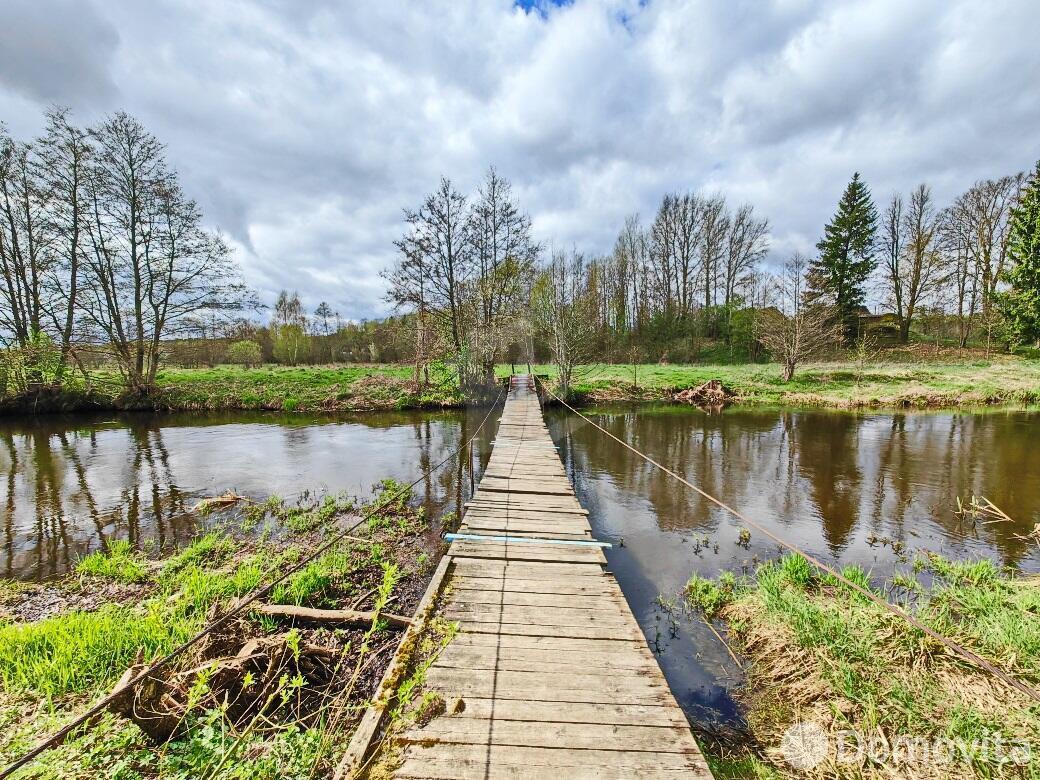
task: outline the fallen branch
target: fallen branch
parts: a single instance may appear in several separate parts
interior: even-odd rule
[[[720,407],[726,404],[732,394],[719,380],[710,380],[695,388],[690,388],[676,392],[673,396],[673,401],[704,407]]]
[[[312,622],[330,622],[361,626],[369,625],[377,619],[385,620],[389,625],[400,628],[408,628],[412,622],[410,618],[390,613],[380,613],[347,609],[320,609],[288,605],[265,604],[258,607],[256,611],[266,616],[290,618]]]

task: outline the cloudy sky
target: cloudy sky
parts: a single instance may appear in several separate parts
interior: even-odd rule
[[[42,110],[51,103],[69,105],[84,124],[119,108],[135,114],[168,145],[168,156],[212,222],[233,239],[248,279],[269,303],[280,288],[298,289],[310,309],[324,298],[348,318],[385,314],[379,270],[391,262],[403,207],[415,205],[443,173],[470,191],[490,163],[511,180],[541,239],[594,252],[607,252],[626,214],[651,216],[661,195],[668,190],[721,191],[733,202],[748,200],[772,221],[774,263],[793,250],[811,249],[852,171],[860,170],[879,201],[926,180],[944,202],[978,179],[1027,169],[1040,154],[1040,1],[874,0],[859,2],[796,0],[578,0],[561,6],[494,0],[299,2],[295,0],[4,0],[0,37],[0,117],[15,135],[28,139],[40,129]]]

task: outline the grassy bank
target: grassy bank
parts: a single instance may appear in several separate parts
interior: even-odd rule
[[[730,403],[853,408],[944,408],[1002,404],[1040,404],[1040,359],[1006,356],[985,357],[961,350],[934,355],[930,348],[914,347],[888,351],[872,362],[843,361],[809,364],[800,368],[791,382],[783,382],[778,364],[720,364],[668,365],[597,364],[579,367],[573,386],[579,400],[585,403],[671,401],[677,392],[719,379],[731,395]],[[116,376],[100,374],[89,390],[81,387],[0,401],[0,413],[29,413],[99,409],[151,409],[163,411],[256,410],[322,412],[448,408],[461,406],[466,402],[449,372],[441,372],[427,387],[412,383],[412,366],[379,364],[351,365],[245,368],[234,366],[194,369],[166,369],[159,373],[155,390],[147,395],[130,395],[121,390]],[[537,374],[556,376],[554,365],[532,366]],[[509,375],[511,367],[503,365],[497,371],[500,378]]]
[[[18,774],[19,778],[293,778],[329,776],[398,644],[401,627],[381,615],[411,615],[429,579],[438,552],[423,514],[397,499],[262,600],[266,611],[254,610],[224,626],[178,660],[174,668],[138,688],[137,692]],[[222,527],[165,559],[152,559],[120,542],[81,560],[70,578],[42,585],[7,584],[0,595],[0,764],[5,764],[109,692],[124,671],[170,651],[244,595],[305,555],[335,529],[356,523],[360,509],[343,499],[329,497],[291,505],[275,499],[242,507]],[[381,617],[350,621],[300,620],[271,613],[286,605],[374,612]],[[387,482],[376,502],[399,495],[399,486]]]
[[[250,410],[335,412],[458,407],[464,401],[450,377],[440,377],[428,386],[418,387],[412,380],[413,369],[409,366],[381,364],[375,365],[343,365],[290,367],[271,365],[255,368],[232,366],[192,369],[168,368],[158,373],[154,390],[145,394],[127,393],[114,373],[99,372],[92,376],[89,388],[81,382],[60,390],[48,388],[36,393],[0,399],[0,413],[19,414],[97,410],[213,411],[224,410]]]
[[[861,365],[851,361],[808,364],[799,370],[790,382],[783,382],[778,364],[690,365],[593,365],[580,368],[573,387],[583,401],[593,403],[628,401],[668,401],[680,390],[698,386],[710,380],[720,380],[733,395],[731,403],[849,408],[871,407],[888,408],[941,408],[1001,404],[1034,404],[1040,402],[1040,360],[1001,356],[988,359],[907,360],[900,356]],[[542,365],[533,368],[537,373],[555,375],[555,367]]]
[[[686,589],[688,603],[728,626],[731,641],[747,660],[746,707],[754,744],[747,754],[719,764],[724,777],[951,778],[1040,778],[1040,706],[1018,690],[961,661],[951,651],[829,576],[820,576],[801,556],[791,556],[759,567],[754,583],[742,583],[727,575],[714,582],[693,576]],[[985,560],[955,563],[936,556],[917,559],[911,569],[892,578],[876,592],[914,612],[924,623],[983,657],[1012,676],[1036,687],[1040,682],[1040,578],[1018,578]],[[851,580],[870,588],[869,576],[853,566],[842,572]]]

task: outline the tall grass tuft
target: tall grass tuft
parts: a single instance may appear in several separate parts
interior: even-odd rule
[[[104,550],[96,551],[84,557],[76,564],[75,569],[80,575],[108,578],[124,583],[138,583],[146,579],[146,569],[142,558],[131,546],[130,542],[125,540],[110,540]]]

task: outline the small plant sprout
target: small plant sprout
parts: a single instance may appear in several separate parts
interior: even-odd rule
[[[738,535],[737,545],[747,549],[748,549],[751,541],[751,532],[746,528],[741,528]]]

